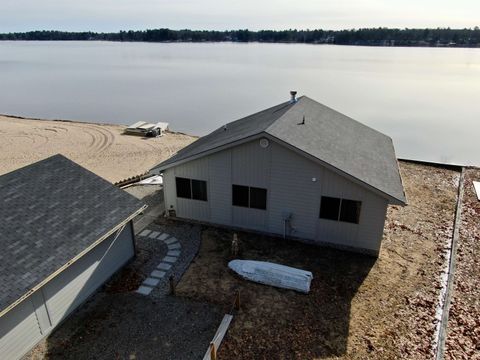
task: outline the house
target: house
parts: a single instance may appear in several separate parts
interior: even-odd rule
[[[375,255],[379,252],[388,204],[405,205],[406,200],[392,141],[389,137],[305,96],[297,98],[293,91],[291,100],[225,125],[192,143],[152,169],[152,173],[162,173],[164,178],[164,197],[168,215],[191,220],[249,230],[365,252]]]
[[[0,353],[2,359],[18,359],[31,349],[38,341],[45,337],[119,269],[134,256],[135,250],[132,220],[144,207],[137,199],[61,155],[57,155],[4,175],[0,177],[0,248]]]

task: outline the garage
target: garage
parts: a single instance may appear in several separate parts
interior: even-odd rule
[[[0,195],[5,201],[0,209],[2,238],[0,240],[3,251],[0,255],[0,277],[2,285],[0,292],[0,352],[4,359],[19,359],[64,320],[117,271],[135,256],[135,246],[132,219],[145,208],[138,200],[99,177],[59,154],[0,177]]]

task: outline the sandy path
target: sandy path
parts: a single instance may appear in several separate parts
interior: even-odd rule
[[[187,135],[170,133],[160,138],[143,138],[135,136],[123,135],[124,125],[106,125],[76,122],[26,119],[6,116],[0,116],[0,175],[7,173],[55,154],[60,153],[113,183],[132,176],[144,173],[153,166],[171,155],[194,140],[195,138]]]

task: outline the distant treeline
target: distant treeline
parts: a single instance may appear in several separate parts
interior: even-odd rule
[[[452,29],[448,28],[426,29],[401,29],[375,28],[344,30],[283,30],[279,31],[269,30],[251,31],[247,29],[226,31],[192,30],[173,30],[164,28],[139,31],[123,31],[111,33],[52,31],[34,31],[19,33],[8,33],[0,34],[0,40],[35,40],[72,41],[76,40],[142,42],[219,42],[223,41],[246,42],[299,43],[357,45],[396,46],[451,46],[474,47],[480,46],[480,29],[476,27],[472,29]]]

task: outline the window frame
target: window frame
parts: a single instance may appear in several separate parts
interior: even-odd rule
[[[191,179],[186,178],[182,177],[175,177],[176,189],[176,194],[177,198],[190,199],[191,199],[192,195],[191,183]],[[184,182],[183,186],[184,185],[188,184],[188,189],[189,196],[186,196],[187,190],[186,192],[187,189],[182,189],[185,191],[179,191],[179,182]],[[179,193],[182,192],[182,194]]]
[[[320,204],[319,219],[326,220],[342,222],[353,224],[359,224],[361,215],[362,207],[362,200],[357,200],[347,199],[330,196],[325,196],[321,195]],[[337,211],[336,218],[326,216],[322,216],[322,207],[324,203],[324,199],[330,199],[338,201],[338,207]],[[355,204],[356,209],[354,209],[356,214],[355,215],[355,219],[349,218],[349,214],[344,204]]]
[[[236,206],[240,207],[249,208],[250,200],[250,191],[248,186],[233,184],[232,185],[232,206]],[[246,202],[238,199],[238,195],[246,195],[244,194],[239,194],[239,192],[244,192],[246,189],[246,193],[247,199],[246,197]],[[234,190],[237,189],[237,191]]]
[[[357,200],[346,199],[342,199],[341,204],[339,217],[339,221],[344,222],[356,224],[358,224],[360,220],[360,216],[361,212],[362,202]],[[345,217],[345,213],[347,217],[351,214],[346,213],[347,210],[344,211],[344,204],[353,204],[355,205],[355,209],[353,209],[355,212],[355,218],[352,220]]]
[[[341,207],[341,198],[334,197],[328,196],[321,196],[320,207],[319,218],[322,219],[327,220],[338,221]],[[332,215],[331,217],[326,214],[322,215],[324,207],[323,207],[326,203],[328,201],[333,201],[333,200],[339,204],[335,204],[336,208],[336,215],[334,219]],[[330,210],[325,209],[325,212],[329,212],[333,213],[335,211],[332,209],[328,209]]]
[[[208,194],[207,183],[205,180],[191,179],[191,191],[192,195],[191,199],[194,200],[204,201],[208,201]],[[197,185],[201,187],[196,189],[195,188],[194,183],[199,184]],[[195,190],[199,190],[199,193],[195,194]]]
[[[208,185],[206,180],[193,179],[189,178],[179,177],[175,177],[176,189],[176,194],[177,198],[193,200],[202,201],[208,201]],[[179,180],[182,181],[188,180],[188,185],[189,191],[190,193],[188,197],[186,196],[179,195],[179,185],[178,187]],[[200,184],[201,188],[199,195],[194,197],[194,181],[198,184]],[[203,197],[202,195],[204,195],[204,199]],[[185,194],[183,195],[186,195],[186,191]]]
[[[262,188],[250,186],[236,184],[232,184],[232,206],[254,209],[259,210],[267,210],[268,198],[268,188]],[[264,205],[263,201],[259,201],[263,204],[259,205],[258,206],[257,201],[252,207],[252,188],[255,191],[264,192]],[[240,195],[247,196],[246,201],[238,201],[238,196],[235,195],[239,193],[237,193],[234,189],[246,191],[246,193]]]

